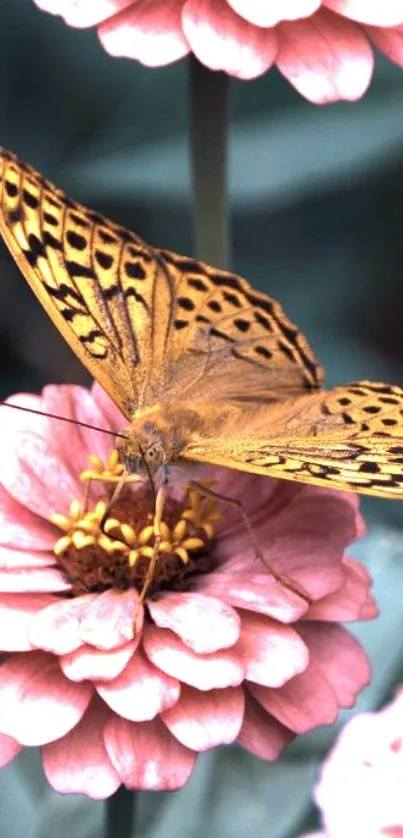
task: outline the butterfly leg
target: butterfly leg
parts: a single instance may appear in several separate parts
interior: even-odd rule
[[[162,538],[161,531],[161,525],[166,496],[166,489],[167,481],[165,480],[159,488],[156,495],[153,524],[154,530],[154,539],[153,552],[142,587],[140,594],[140,601],[143,602],[147,592],[152,582],[155,568],[158,558]]]
[[[255,554],[256,558],[264,564],[276,581],[309,602],[311,601],[309,595],[301,586],[285,577],[275,572],[265,559],[263,552],[257,540],[251,523],[241,501],[237,499],[226,496],[216,492],[203,484],[196,481],[191,481],[188,486],[207,498],[216,500],[238,509],[241,515]]]
[[[119,496],[128,478],[128,472],[124,469],[115,487],[111,497],[107,504],[103,515],[100,522],[100,529],[105,535],[109,535],[105,530],[105,524],[110,514],[112,508]]]

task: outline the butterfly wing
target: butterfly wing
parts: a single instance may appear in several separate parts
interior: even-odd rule
[[[319,388],[323,379],[323,371],[303,335],[284,313],[279,303],[267,295],[255,290],[241,277],[216,269],[209,265],[166,251],[157,251],[175,283],[175,308],[170,351],[170,365],[166,371],[167,390],[173,399],[182,398],[186,386],[186,398],[214,395],[214,399],[257,402],[283,398],[285,394],[300,393]]]
[[[164,365],[164,350],[172,321],[173,287],[154,252],[134,234],[66,197],[65,193],[43,178],[36,170],[22,163],[11,153],[0,149],[0,231],[18,265],[47,312],[78,357],[104,388],[128,419],[142,400],[151,369],[157,382]],[[154,328],[156,317],[159,324],[158,336]]]
[[[318,387],[323,373],[304,338],[286,317],[277,303],[266,295],[253,291],[246,281],[198,262],[149,247],[136,235],[66,197],[65,193],[9,152],[0,149],[0,232],[24,275],[46,310],[73,350],[129,420],[136,408],[158,401],[173,402],[185,392],[189,398],[196,383],[215,392],[219,384],[221,398],[265,399],[283,391],[296,392]]]
[[[330,390],[318,392],[268,405],[252,411],[240,410],[238,414],[229,412],[229,418],[216,434],[189,445],[184,452],[184,458],[278,478],[282,478],[344,490],[386,497],[403,498],[403,388],[380,383],[361,381]]]

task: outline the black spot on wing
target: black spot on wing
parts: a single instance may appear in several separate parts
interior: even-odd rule
[[[103,269],[107,270],[111,268],[113,264],[113,256],[105,252],[100,250],[95,250],[95,259],[99,266]]]
[[[22,196],[24,203],[32,209],[37,209],[39,205],[39,200],[37,196],[25,189],[23,189]]]
[[[137,261],[126,261],[124,264],[124,269],[127,276],[134,279],[143,280],[146,278],[146,272],[143,266]]]
[[[18,195],[18,190],[17,186],[14,182],[7,180],[5,182],[5,189],[7,194],[10,198],[14,198]]]
[[[187,284],[192,288],[199,291],[203,292],[207,292],[208,290],[208,286],[205,281],[199,278],[191,276],[187,280]]]
[[[24,253],[29,264],[33,268],[35,268],[38,260],[41,257],[45,257],[45,247],[43,243],[34,233],[30,233],[28,237],[28,250],[25,250]]]
[[[87,246],[87,239],[83,236],[69,229],[66,234],[66,239],[68,243],[72,248],[76,250],[83,251]]]
[[[68,272],[71,277],[85,277],[95,279],[95,274],[93,269],[88,267],[84,265],[71,260],[66,260],[65,264]]]
[[[43,215],[44,221],[48,224],[52,226],[57,226],[59,222],[58,221],[57,217],[46,211],[45,211]]]

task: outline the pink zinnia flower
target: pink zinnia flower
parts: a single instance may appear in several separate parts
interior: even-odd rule
[[[240,79],[250,79],[259,76],[275,65],[299,92],[308,99],[318,104],[341,99],[356,100],[365,92],[371,80],[374,61],[372,43],[398,65],[403,65],[403,0],[276,0],[154,0],[35,0],[39,8],[62,16],[67,24],[81,28],[96,26],[102,45],[111,55],[136,59],[147,66],[163,66],[192,53],[211,70],[222,70]]]
[[[401,689],[394,700],[381,711],[358,714],[345,725],[321,770],[320,778],[315,790],[315,799],[322,812],[322,818],[325,831],[314,834],[326,838],[399,838],[403,836],[403,691]]]
[[[204,479],[215,478],[215,490],[242,501],[268,565],[256,558],[238,510],[222,505],[219,520],[212,501],[171,486],[164,514],[164,540],[151,586],[142,604],[139,595],[152,551],[149,486],[132,482],[112,509],[106,535],[98,527],[110,490],[108,483],[93,482],[89,494],[79,476],[91,459],[93,470],[101,472],[101,459],[116,473],[111,438],[97,431],[1,406],[0,563],[0,648],[3,652],[0,670],[0,762],[5,765],[23,746],[41,746],[44,770],[51,785],[60,792],[81,792],[98,799],[108,797],[122,782],[129,788],[173,790],[184,785],[200,751],[236,741],[258,756],[272,761],[295,735],[335,720],[340,707],[350,707],[369,678],[369,666],[361,646],[337,621],[372,618],[377,612],[369,594],[370,579],[364,568],[344,555],[344,548],[363,530],[355,496],[219,469],[205,469]],[[116,432],[127,424],[96,384],[91,392],[76,386],[48,386],[40,397],[26,394],[12,397],[14,403],[85,422]]]

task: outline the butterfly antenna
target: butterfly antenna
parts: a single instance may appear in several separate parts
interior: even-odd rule
[[[125,438],[122,434],[102,428],[74,419],[69,418],[27,407],[3,401],[0,405],[26,412],[58,420],[78,426],[97,431],[115,437]]]

